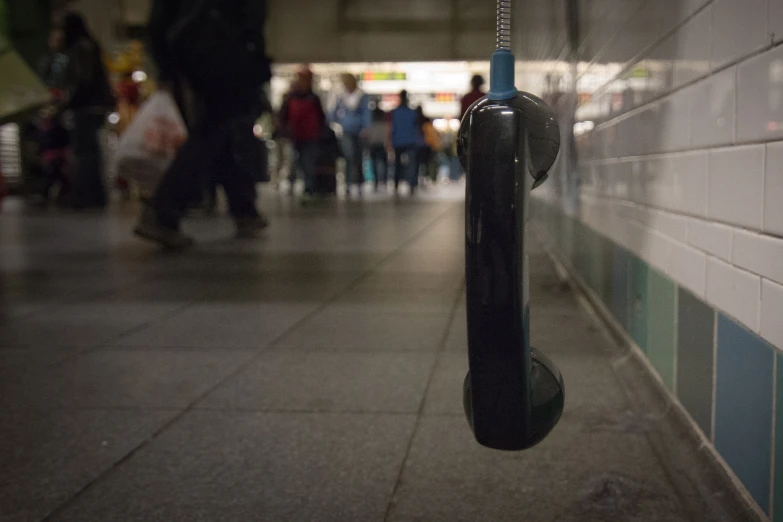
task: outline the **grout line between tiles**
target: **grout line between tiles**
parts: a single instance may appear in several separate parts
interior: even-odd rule
[[[711,423],[709,440],[714,446],[715,442],[716,420],[717,379],[717,359],[718,355],[717,351],[718,343],[717,339],[718,331],[718,313],[716,308],[713,312],[713,341],[712,380],[711,403]]]
[[[777,402],[778,364],[779,357],[773,349],[773,371],[772,394],[772,404],[771,419],[772,417],[771,434],[770,463],[770,498],[769,503],[770,519],[774,520],[775,463],[776,457],[781,457],[776,455],[776,440]]]
[[[399,490],[406,465],[407,464],[414,441],[420,429],[420,422],[424,414],[428,393],[443,354],[446,350],[446,344],[448,340],[452,324],[455,320],[457,311],[460,307],[462,294],[465,282],[463,280],[463,286],[456,294],[452,307],[449,320],[446,325],[445,329],[439,344],[436,357],[432,364],[417,412],[416,420],[406,447],[404,456],[401,462],[397,476],[389,498],[383,520],[384,522],[388,521],[394,504],[394,500]]]
[[[230,380],[244,371],[264,353],[262,349],[256,356],[251,357],[200,395],[184,408],[154,431],[151,436],[136,446],[112,465],[94,477],[66,500],[43,517],[43,521],[52,520],[60,514],[84,494],[114,472],[120,467],[170,428],[176,424],[188,413],[194,410],[199,403]],[[357,277],[342,290],[320,305],[287,329],[268,345],[273,346],[288,335],[327,307],[341,295],[360,283],[372,274],[381,266],[429,231],[442,221],[455,212],[455,206],[449,205],[445,210],[433,218],[399,246],[381,259]],[[458,298],[454,305],[456,309]]]

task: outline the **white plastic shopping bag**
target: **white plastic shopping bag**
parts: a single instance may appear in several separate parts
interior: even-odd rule
[[[137,183],[142,194],[148,195],[154,192],[163,174],[173,160],[178,149],[187,137],[187,130],[172,95],[165,91],[157,91],[144,103],[129,126],[119,139],[117,154],[117,172],[118,176]]]

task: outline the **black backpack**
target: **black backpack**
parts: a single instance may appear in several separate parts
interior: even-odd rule
[[[196,90],[209,96],[234,97],[254,92],[271,79],[271,69],[266,53],[263,31],[266,15],[266,2],[262,0],[194,0],[184,2],[178,21],[168,32],[167,40],[178,67]]]

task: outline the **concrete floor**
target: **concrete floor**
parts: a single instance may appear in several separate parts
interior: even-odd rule
[[[558,427],[542,444],[525,453],[502,453],[475,444],[462,413],[461,388],[467,366],[464,292],[462,204],[455,191],[441,190],[416,202],[375,199],[302,208],[281,197],[265,195],[272,226],[262,240],[241,243],[230,239],[231,225],[227,219],[191,219],[187,225],[201,243],[187,254],[165,255],[131,237],[132,211],[115,208],[106,215],[27,211],[11,201],[0,216],[0,521],[111,521],[677,521],[738,520],[710,469],[684,465],[695,483],[713,485],[697,494],[673,476],[671,457],[654,443],[663,416],[651,420],[617,374],[624,357],[557,278],[547,255],[537,246],[532,256],[532,339],[562,370],[566,385],[566,410]],[[677,442],[687,454],[691,439],[681,435]]]

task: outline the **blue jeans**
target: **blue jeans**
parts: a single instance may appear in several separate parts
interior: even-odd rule
[[[315,192],[315,169],[316,155],[318,150],[318,146],[317,142],[300,142],[295,144],[295,149],[297,154],[296,165],[302,172],[305,184],[305,193],[312,194]],[[296,170],[292,169],[291,173],[292,183],[295,181],[295,174]]]
[[[400,181],[405,180],[409,182],[412,190],[416,188],[418,184],[418,172],[417,149],[415,145],[400,147],[395,147],[395,166],[394,175],[395,191],[398,187]],[[407,160],[407,165],[403,166],[402,161],[403,154]]]
[[[350,186],[352,184],[361,185],[364,179],[362,170],[363,162],[363,147],[361,138],[357,135],[353,134],[344,134],[342,138],[342,149],[346,162],[346,185]]]
[[[387,181],[388,163],[388,157],[386,149],[383,145],[373,145],[370,150],[375,175],[374,178],[376,191],[380,182],[384,187]]]

